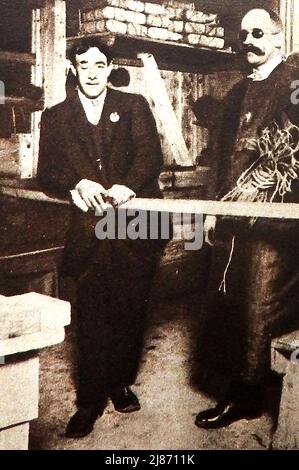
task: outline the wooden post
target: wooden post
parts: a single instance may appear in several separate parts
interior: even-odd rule
[[[169,97],[165,84],[162,78],[155,59],[151,54],[141,53],[137,55],[143,62],[144,80],[148,87],[149,93],[154,106],[153,112],[158,123],[162,123],[162,126],[159,125],[163,141],[164,153],[169,156],[172,164],[172,159],[177,165],[186,166],[192,166],[194,163],[193,159],[190,155],[183,136],[182,133],[182,129],[171,103]]]
[[[45,5],[40,11],[40,18],[41,30],[40,41],[45,98],[45,103],[46,107],[52,106],[64,100],[65,96],[66,66],[66,61],[65,57],[66,51],[66,5],[64,0],[46,0]]]
[[[294,4],[294,0],[280,0],[280,15],[284,24],[285,34],[284,53],[286,56],[293,52],[294,46]]]
[[[40,15],[41,17],[40,9],[32,9],[32,51],[35,55],[35,63],[32,67],[31,78],[31,82],[35,85],[42,88],[43,86],[43,72],[42,68],[41,45],[41,26]],[[38,111],[31,114],[31,132],[33,137],[32,142],[32,153],[33,157],[32,168],[32,174],[33,176],[36,172],[38,160],[39,148],[40,125],[41,113],[42,112]]]
[[[66,7],[65,0],[44,0],[38,3],[32,11],[32,51],[36,56],[35,64],[32,68],[32,73],[31,80],[33,84],[44,88],[45,103],[45,107],[50,107],[64,100],[65,96],[66,66],[65,56],[66,52]],[[38,162],[40,129],[41,112],[32,113],[31,128],[31,132],[33,136],[32,149],[33,158],[32,167],[32,177],[36,172]]]
[[[299,52],[299,5],[297,0],[294,4],[293,26],[293,52]]]

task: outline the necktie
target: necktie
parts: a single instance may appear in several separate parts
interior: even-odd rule
[[[99,103],[97,99],[96,99],[91,100],[91,101],[94,107],[94,112],[96,120],[97,121],[99,121],[100,118],[99,113]],[[102,162],[101,158],[99,158],[95,161],[97,161],[99,171],[103,170],[102,169]]]
[[[92,121],[94,125],[97,125],[101,117],[101,108],[98,99],[91,99],[92,108],[90,110],[92,117]]]

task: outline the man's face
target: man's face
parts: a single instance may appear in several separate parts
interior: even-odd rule
[[[249,64],[254,67],[261,65],[267,62],[278,53],[277,47],[279,38],[271,20],[270,15],[265,10],[259,9],[257,10],[253,10],[247,13],[244,17],[241,24],[240,38],[242,45],[242,49]]]
[[[108,66],[107,58],[97,47],[93,47],[84,53],[76,56],[76,73],[80,90],[89,98],[96,98],[106,89],[109,76],[112,68],[111,64]]]

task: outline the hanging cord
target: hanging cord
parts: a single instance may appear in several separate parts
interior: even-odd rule
[[[231,248],[229,258],[226,267],[224,271],[223,278],[219,286],[219,292],[223,291],[223,292],[226,296],[226,278],[229,267],[231,263],[234,250],[235,240],[235,236],[233,236],[231,244]]]
[[[16,124],[16,120],[15,109],[13,105],[12,110],[12,115],[13,127],[14,131],[14,135],[15,137],[17,133]]]

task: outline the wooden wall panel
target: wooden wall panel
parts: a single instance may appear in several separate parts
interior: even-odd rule
[[[285,35],[284,54],[288,55],[293,52],[298,52],[299,48],[299,24],[298,15],[299,11],[298,0],[280,0],[280,15],[283,21],[285,28]]]
[[[196,124],[196,118],[192,110],[192,105],[204,94],[203,81],[203,76],[198,74],[190,73],[183,73],[182,92],[182,128],[186,143],[191,155],[196,158],[201,152],[205,144],[205,133],[204,129]]]
[[[295,52],[299,52],[299,3],[298,1],[294,3],[294,7],[293,26],[293,51]]]

